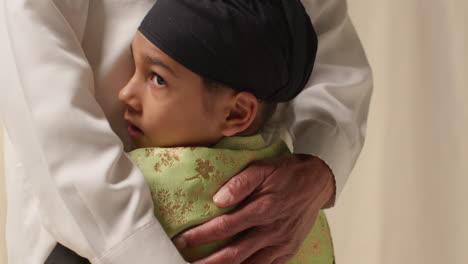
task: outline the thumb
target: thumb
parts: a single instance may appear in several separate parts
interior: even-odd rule
[[[214,195],[213,200],[217,206],[222,208],[232,206],[242,201],[254,191],[257,187],[261,185],[268,175],[270,175],[274,168],[269,168],[269,166],[256,162],[258,163],[253,163],[246,169],[237,175],[232,178]]]

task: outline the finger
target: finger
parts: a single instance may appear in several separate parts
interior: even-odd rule
[[[219,207],[223,208],[231,206],[236,204],[243,200],[253,192],[256,188],[262,184],[266,177],[274,171],[273,165],[269,166],[260,162],[256,162],[251,165],[246,169],[239,174],[230,179],[215,195],[213,198],[214,203]]]
[[[271,264],[278,257],[276,253],[279,249],[278,247],[267,247],[258,251],[246,260],[243,264],[256,264],[260,263],[265,264]]]
[[[205,223],[191,229],[179,235],[174,239],[174,243],[178,249],[191,248],[206,244],[215,241],[223,240],[231,237],[249,228],[267,223],[274,222],[279,214],[275,213],[273,201],[267,196],[262,196],[254,200],[249,201],[236,211],[223,215],[217,217]]]
[[[191,264],[223,264],[227,263],[234,264],[239,264],[241,263],[252,255],[259,250],[264,247],[267,242],[267,237],[264,231],[260,228],[256,228],[236,240],[231,244],[203,259],[195,262]],[[258,263],[264,263],[263,261]]]

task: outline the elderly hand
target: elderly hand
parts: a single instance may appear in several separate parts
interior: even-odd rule
[[[242,232],[241,236],[231,244],[203,259],[197,261],[192,264],[236,264],[245,263],[278,264],[284,263],[295,255],[304,240],[314,225],[319,210],[329,205],[334,197],[335,185],[332,173],[326,164],[318,158],[313,156],[292,154],[271,159],[254,162],[240,174],[234,177],[222,187],[214,197],[215,204],[220,207],[228,207],[242,202],[239,208],[232,212],[215,218],[183,233],[173,240],[179,249],[195,247],[203,244],[228,238]]]

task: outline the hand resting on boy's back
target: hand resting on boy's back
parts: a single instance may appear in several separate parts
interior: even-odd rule
[[[309,155],[292,154],[252,163],[246,170],[231,179],[215,196],[214,201],[219,207],[227,207],[238,203],[245,199],[243,206],[231,213],[217,217],[210,221],[185,232],[173,240],[179,249],[187,247],[195,247],[213,241],[221,240],[248,229],[242,238],[214,254],[193,264],[250,263],[284,263],[294,255],[316,219],[319,209],[331,207],[335,189],[333,176],[327,165],[319,158]]]

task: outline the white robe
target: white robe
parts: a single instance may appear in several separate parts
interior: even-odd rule
[[[96,263],[108,264],[149,263],[185,263],[153,215],[152,201],[142,174],[125,153],[128,142],[122,107],[116,95],[132,74],[129,46],[141,20],[155,0],[4,0],[5,14],[11,47],[20,83],[9,87],[1,87],[0,110],[7,134],[7,245],[9,264],[42,264],[57,241]],[[281,135],[292,146],[295,153],[305,153],[319,156],[330,166],[336,179],[337,195],[341,192],[363,146],[368,108],[372,90],[372,74],[360,42],[348,17],[345,0],[303,0],[319,36],[319,49],[313,76],[304,90],[294,101],[280,106],[274,118],[281,121],[274,136]]]

